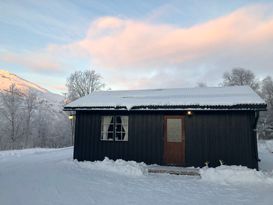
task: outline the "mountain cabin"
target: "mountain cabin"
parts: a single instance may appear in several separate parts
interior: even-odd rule
[[[210,167],[220,166],[220,161],[227,165],[241,165],[258,169],[258,157],[256,131],[256,127],[260,111],[266,111],[266,104],[249,86],[232,86],[230,87],[216,87],[161,89],[116,91],[98,91],[74,101],[64,107],[65,111],[75,111],[75,125],[74,158],[80,161],[87,160],[91,161],[102,160],[106,157],[114,160],[118,159],[131,160],[150,164],[203,167],[207,162]]]

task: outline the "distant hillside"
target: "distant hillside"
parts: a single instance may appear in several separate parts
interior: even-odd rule
[[[0,68],[0,90],[8,89],[9,87],[12,83],[16,84],[16,87],[21,90],[24,91],[25,91],[31,88],[32,89],[45,93],[50,91],[46,90],[48,89],[43,88],[40,86],[24,79],[18,76],[17,75],[4,70],[1,70]]]
[[[53,104],[56,105],[62,103],[64,99],[64,97],[58,94],[53,93],[42,87],[34,83],[24,79],[15,74],[9,72],[5,70],[1,70],[0,68],[0,92],[4,90],[10,89],[9,88],[11,84],[15,84],[17,88],[23,92],[25,92],[30,89],[36,92],[38,97],[43,99],[49,102],[49,104]]]
[[[64,97],[58,94],[53,93],[42,87],[34,83],[24,79],[14,74],[4,70],[0,70],[0,93],[9,89],[10,85],[15,84],[16,88],[25,94],[29,89],[36,94],[37,98],[31,115],[30,124],[27,124],[26,117],[27,118],[24,100],[22,100],[20,108],[16,110],[17,114],[13,124],[12,124],[5,113],[9,113],[9,109],[4,104],[0,95],[0,150],[7,149],[17,149],[33,147],[62,147],[71,145],[71,124],[66,113],[63,111]],[[11,138],[13,132],[12,125],[16,126],[16,139]]]

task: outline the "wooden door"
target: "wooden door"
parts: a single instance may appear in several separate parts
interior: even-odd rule
[[[170,165],[180,165],[180,166],[184,165],[185,161],[185,145],[184,116],[165,116],[164,119],[164,153],[163,160],[164,158],[164,163]]]

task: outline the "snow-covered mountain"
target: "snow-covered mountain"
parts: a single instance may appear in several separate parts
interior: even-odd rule
[[[3,98],[0,97],[0,150],[9,149],[20,149],[28,147],[61,147],[71,145],[71,124],[68,119],[67,114],[63,111],[64,97],[58,94],[53,93],[42,87],[5,70],[0,70],[0,94],[9,88],[13,83],[22,93],[26,93],[30,90],[36,94],[37,99],[33,108],[29,123],[28,125],[26,119],[28,115],[26,108],[27,98],[23,98],[20,105],[16,111],[16,117],[11,124],[8,118],[6,117],[10,115],[10,110],[7,105],[2,102]],[[16,127],[16,133],[14,130],[12,126]],[[1,111],[3,108],[4,112]]]
[[[45,89],[40,86],[35,84],[20,77],[15,74],[11,73],[7,71],[3,70],[0,69],[0,82],[1,82],[0,86],[0,90],[8,89],[9,87],[12,83],[16,84],[16,87],[21,90],[24,91],[25,91],[31,88],[31,89],[39,91],[44,93],[49,92],[49,91]]]
[[[18,89],[22,92],[26,92],[31,89],[32,90],[36,93],[39,99],[41,99],[46,100],[48,104],[54,105],[54,107],[57,106],[61,105],[64,99],[64,97],[58,94],[53,93],[42,87],[34,83],[24,79],[16,75],[5,70],[0,70],[0,92],[2,92],[9,89],[10,85],[15,84],[17,89]]]

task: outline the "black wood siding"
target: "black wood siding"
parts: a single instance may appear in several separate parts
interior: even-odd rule
[[[186,140],[186,162],[187,166],[204,166],[205,161],[208,161],[210,166],[219,166],[220,164],[219,160],[221,160],[228,165],[243,165],[252,168],[257,168],[257,158],[255,149],[257,144],[256,138],[256,134],[254,131],[254,112],[233,112],[228,111],[220,113],[214,112],[199,113],[186,118],[185,124]]]
[[[253,111],[210,111],[200,112],[193,112],[193,116],[185,116],[185,160],[186,166],[195,166],[202,167],[207,160],[210,166],[219,166],[219,160],[223,160],[225,164],[245,165],[251,168],[257,168],[257,148],[256,135],[254,129],[255,116]],[[123,111],[124,115],[129,115],[129,125],[128,142],[100,141],[101,123],[101,116],[114,114],[110,112],[94,111],[77,111],[75,139],[74,154],[74,158],[80,160],[102,160],[106,156],[112,159],[134,160],[139,162],[164,164],[163,160],[163,121],[164,115],[171,115],[186,114],[182,112],[129,112]],[[122,114],[116,110],[115,114]]]
[[[74,150],[74,158],[80,160],[102,160],[106,156],[112,159],[134,160],[140,162],[153,163],[162,164],[163,142],[163,119],[162,115],[155,114],[135,114],[133,113],[129,114],[129,122],[128,141],[126,142],[100,141],[101,123],[101,115],[112,115],[109,113],[102,114],[94,112],[77,112],[76,121],[75,143]]]

